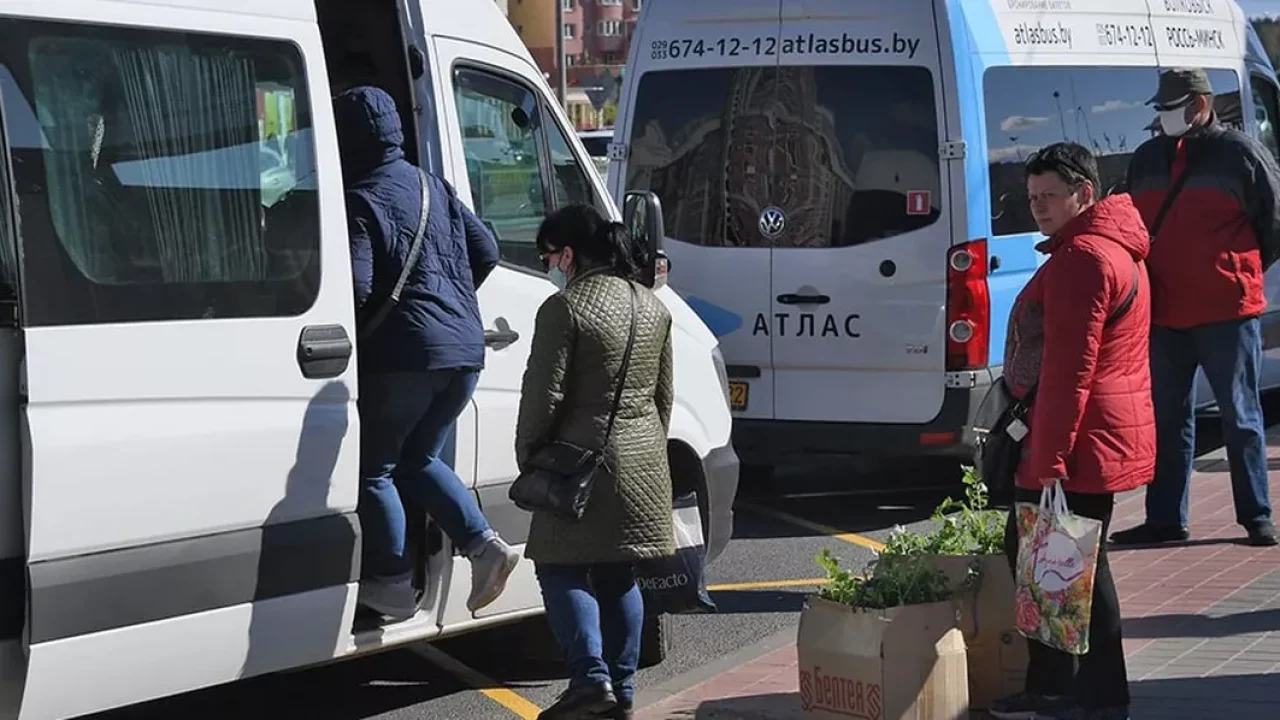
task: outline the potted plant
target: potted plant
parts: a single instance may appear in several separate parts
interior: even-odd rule
[[[964,638],[958,627],[955,589],[946,575],[919,552],[898,552],[889,546],[867,565],[865,574],[859,576],[843,568],[829,550],[823,550],[815,560],[826,572],[827,582],[805,602],[798,631],[797,646],[801,707],[805,717],[910,717],[919,720],[956,720],[967,717],[969,702]],[[911,533],[897,528],[898,547],[911,548]]]

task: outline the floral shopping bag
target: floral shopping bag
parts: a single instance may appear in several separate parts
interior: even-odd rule
[[[1102,525],[1100,521],[1075,515],[1069,511],[1060,482],[1043,490],[1039,506],[1029,503],[1018,503],[1016,508],[1019,531],[1015,604],[1017,629],[1026,637],[1071,654],[1080,655],[1089,652],[1088,633],[1091,614],[1093,586]]]

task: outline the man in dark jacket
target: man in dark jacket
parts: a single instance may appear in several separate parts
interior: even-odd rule
[[[1197,369],[1202,367],[1221,408],[1237,519],[1254,545],[1275,545],[1277,541],[1269,498],[1266,447],[1259,384],[1262,349],[1259,315],[1266,309],[1262,272],[1275,260],[1280,243],[1280,169],[1267,149],[1247,135],[1222,126],[1216,117],[1209,78],[1203,69],[1170,69],[1161,74],[1157,93],[1149,102],[1158,110],[1163,136],[1148,140],[1135,151],[1129,169],[1129,189],[1153,236],[1149,264],[1153,290],[1151,353],[1153,397],[1157,421],[1158,453],[1154,481],[1146,490],[1146,523],[1111,536],[1116,545],[1150,544],[1188,539],[1188,497],[1195,436],[1193,387]]]
[[[439,455],[455,421],[470,400],[484,362],[484,334],[475,291],[500,260],[495,240],[445,181],[420,171],[404,159],[402,125],[394,100],[379,88],[360,86],[338,93],[333,102],[343,170],[358,323],[368,334],[359,345],[362,490],[358,507],[363,531],[366,569],[360,592],[362,604],[397,620],[415,615],[417,604],[405,547],[405,517],[399,491],[428,512],[472,564],[473,584],[468,606],[473,612],[497,598],[520,557],[491,530],[473,495]],[[426,181],[430,206],[423,242],[398,299],[375,329],[366,323],[385,306],[408,260],[422,214],[422,182]]]

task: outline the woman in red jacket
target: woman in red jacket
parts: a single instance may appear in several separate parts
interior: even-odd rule
[[[1037,503],[1042,488],[1061,480],[1071,512],[1103,522],[1101,538],[1106,539],[1116,494],[1144,485],[1152,477],[1155,460],[1155,430],[1149,364],[1150,290],[1144,261],[1149,249],[1149,234],[1127,193],[1099,199],[1097,162],[1089,150],[1075,143],[1060,143],[1040,149],[1025,165],[1032,214],[1046,239],[1036,247],[1048,257],[1021,292],[1011,312],[1003,371],[1008,388],[1020,399],[1035,390],[1028,424],[1030,428],[1017,474],[1016,501]],[[1127,720],[1129,701],[1118,599],[1104,544],[1098,552],[1088,653],[1078,658],[1030,640],[1026,692],[995,702],[990,714],[998,718],[1053,718],[1078,720]],[[1017,551],[1017,529],[1012,512],[1006,530],[1006,553],[1014,564]]]

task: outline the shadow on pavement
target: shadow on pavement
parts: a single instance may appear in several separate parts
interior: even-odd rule
[[[790,720],[794,718],[798,720],[801,716],[799,694],[795,693],[735,697],[702,702],[693,714],[672,715],[676,718],[695,720]]]
[[[1207,718],[1252,718],[1275,717],[1275,700],[1280,697],[1280,674],[1253,674],[1249,675],[1223,675],[1207,677],[1183,677],[1142,680],[1129,683],[1132,697],[1131,716],[1134,720],[1203,720]]]
[[[388,652],[352,662],[345,662],[304,672],[291,672],[269,675],[89,717],[99,720],[151,720],[180,717],[184,720],[213,720],[273,718],[307,718],[311,720],[358,720],[418,704],[470,689],[422,659],[404,652]]]
[[[712,591],[712,597],[718,608],[719,615],[770,613],[795,613],[802,611],[804,600],[812,593],[808,591],[765,591],[761,590],[735,591]]]
[[[1123,632],[1126,638],[1213,638],[1255,633],[1280,631],[1280,608],[1240,613],[1217,617],[1209,617],[1201,615],[1176,614],[1149,616],[1124,620]]]

